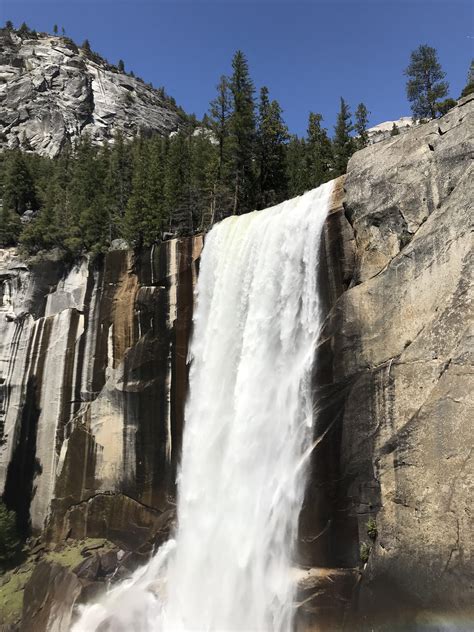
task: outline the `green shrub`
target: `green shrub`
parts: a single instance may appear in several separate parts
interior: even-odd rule
[[[20,543],[16,525],[16,516],[14,512],[7,509],[3,502],[0,501],[0,565],[3,565],[14,557],[18,551]]]
[[[445,114],[451,109],[457,105],[457,101],[451,98],[449,98],[436,104],[437,113],[441,116]]]
[[[375,540],[377,536],[377,529],[376,522],[374,518],[370,517],[366,525],[367,531],[367,535],[368,535],[370,539]]]
[[[392,128],[390,132],[390,136],[392,136],[392,137],[400,134],[399,128],[398,127],[394,121]]]
[[[474,82],[469,84],[463,89],[463,90],[461,94],[461,98],[464,97],[469,96],[469,95],[474,93]]]
[[[360,558],[361,562],[365,564],[368,560],[370,555],[371,549],[372,548],[370,544],[366,542],[362,542],[360,546]]]

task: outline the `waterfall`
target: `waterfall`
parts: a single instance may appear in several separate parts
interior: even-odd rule
[[[226,219],[214,227],[207,236],[202,256],[190,356],[190,393],[187,405],[181,469],[178,482],[178,527],[174,538],[162,546],[147,565],[137,570],[131,578],[113,587],[99,603],[86,606],[72,632],[113,632],[224,631],[289,632],[292,628],[294,589],[291,567],[305,485],[305,458],[311,446],[314,410],[311,382],[316,343],[321,323],[318,284],[319,244],[332,190],[331,183],[269,209]]]

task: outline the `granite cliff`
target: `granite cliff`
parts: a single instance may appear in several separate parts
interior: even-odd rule
[[[153,88],[134,76],[122,72],[96,54],[80,49],[69,38],[40,34],[23,35],[7,29],[0,29],[0,146],[6,148],[21,147],[49,157],[55,157],[67,142],[72,142],[86,132],[94,143],[101,144],[112,139],[114,134],[119,130],[127,140],[132,138],[139,132],[169,133],[177,129],[182,119],[182,113],[164,92]]]
[[[435,630],[473,617],[472,572],[472,374],[469,271],[472,267],[472,170],[474,123],[474,99],[467,97],[447,115],[362,150],[351,158],[347,175],[337,181],[321,251],[326,316],[314,379],[315,396],[321,409],[315,433],[323,438],[314,452],[311,477],[300,524],[298,630]],[[117,249],[93,261],[85,259],[70,269],[53,261],[22,261],[13,250],[1,252],[0,339],[1,434],[0,477],[5,500],[39,539],[32,540],[27,561],[7,578],[0,592],[0,609],[7,629],[67,631],[73,606],[103,588],[103,579],[121,577],[166,536],[174,521],[175,475],[179,456],[187,378],[186,357],[202,236],[168,241],[140,253]],[[23,615],[2,606],[2,595],[9,587],[18,596],[26,585]]]
[[[328,478],[329,491],[323,508],[329,522],[326,553],[333,564],[348,564],[361,543],[367,559],[354,594],[357,616],[349,626],[368,630],[415,629],[463,629],[464,622],[473,620],[473,529],[471,501],[473,491],[472,366],[472,262],[474,122],[474,100],[468,96],[446,115],[356,153],[350,161],[345,181],[344,214],[330,220],[338,224],[337,239],[327,246],[329,288],[340,287],[338,298],[331,300],[321,348],[324,366],[319,384],[328,400],[328,422],[338,419],[333,430],[331,462],[316,463],[315,483]]]

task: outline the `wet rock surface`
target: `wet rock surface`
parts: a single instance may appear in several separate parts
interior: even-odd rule
[[[19,263],[15,251],[4,251],[0,277],[2,283],[0,365],[1,417],[0,482],[6,503],[17,511],[23,528],[46,532],[51,541],[60,541],[71,532],[78,538],[93,534],[127,538],[128,547],[136,548],[163,529],[173,507],[187,379],[187,348],[192,316],[193,292],[202,237],[172,240],[134,257],[132,251],[114,251],[93,262],[84,259],[69,271],[57,265],[52,272],[48,261],[33,268]]]
[[[70,628],[72,613],[72,608],[81,591],[81,584],[77,576],[61,565],[53,562],[41,561],[36,567],[29,582],[25,585],[24,602],[20,632],[44,631],[53,632],[65,632]]]

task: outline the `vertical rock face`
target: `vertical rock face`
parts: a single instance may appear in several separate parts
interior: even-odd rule
[[[36,533],[48,527],[49,536],[56,540],[75,530],[86,537],[90,531],[99,533],[104,524],[97,524],[97,512],[89,509],[105,505],[116,515],[109,529],[127,532],[126,519],[133,515],[135,528],[134,547],[149,536],[150,528],[156,523],[160,529],[174,492],[176,466],[179,455],[184,400],[187,378],[186,357],[192,314],[193,290],[202,242],[201,237],[168,241],[135,259],[130,251],[112,251],[96,262],[82,261],[70,271],[54,263],[43,262],[27,268],[12,251],[3,251],[0,272],[2,287],[0,310],[0,361],[1,413],[0,482],[6,503],[17,510],[24,528],[30,524]]]
[[[472,257],[474,100],[466,99],[441,119],[414,128],[405,134],[358,152],[350,161],[345,184],[345,214],[337,234],[343,250],[327,250],[329,290],[342,278],[340,253],[345,251],[355,262],[351,274],[346,267],[348,286],[330,307],[321,345],[322,395],[328,395],[329,418],[335,424],[325,440],[334,462],[332,476],[321,455],[318,465],[323,475],[324,506],[326,531],[312,563],[356,565],[359,545],[370,551],[358,588],[359,624],[363,630],[409,624],[413,630],[428,624],[442,630],[473,614],[472,571],[473,541],[471,503],[473,488],[472,365],[470,324],[472,317]],[[369,525],[376,520],[377,537]],[[314,476],[315,486],[322,482]]]

